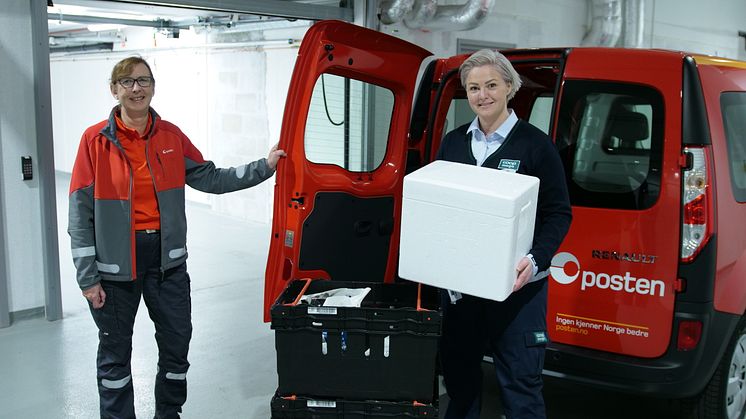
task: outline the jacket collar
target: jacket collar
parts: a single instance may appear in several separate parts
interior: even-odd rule
[[[117,129],[116,116],[119,111],[120,105],[117,105],[112,108],[106,125],[101,129],[100,133],[118,146],[121,146],[117,137],[116,132]],[[154,134],[157,128],[157,123],[161,118],[151,106],[149,109],[150,117],[152,122],[150,125],[150,130],[146,135],[148,138]]]

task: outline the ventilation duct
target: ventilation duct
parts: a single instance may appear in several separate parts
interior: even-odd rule
[[[593,17],[591,27],[581,43],[584,46],[596,46],[615,47],[620,37],[622,28],[621,9],[621,0],[591,0],[591,9]]]
[[[644,14],[645,4],[644,0],[625,0],[624,23],[624,27],[623,46],[629,48],[643,48],[644,24]]]
[[[436,15],[438,11],[438,5],[437,0],[416,0],[414,7],[411,13],[405,16],[404,21],[405,26],[411,29],[425,29],[425,27]]]
[[[418,29],[426,31],[451,31],[468,30],[478,27],[485,19],[494,6],[495,0],[470,0],[461,5],[438,6],[437,0],[396,0],[383,2],[381,6],[380,21],[385,24],[392,24],[403,20],[405,26],[411,29]]]
[[[379,18],[382,23],[387,24],[392,24],[401,21],[413,8],[415,0],[393,0],[395,1],[385,2],[382,4],[381,11]]]

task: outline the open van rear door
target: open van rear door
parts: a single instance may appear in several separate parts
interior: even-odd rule
[[[289,154],[279,163],[275,188],[272,233],[265,279],[265,321],[269,321],[269,308],[290,280],[309,277],[348,281],[389,282],[395,280],[398,249],[402,183],[406,161],[409,122],[417,76],[422,62],[431,53],[408,42],[378,32],[338,21],[323,21],[310,28],[301,44],[288,92],[279,146]]]

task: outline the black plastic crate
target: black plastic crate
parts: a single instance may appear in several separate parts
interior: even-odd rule
[[[318,280],[291,281],[272,308],[271,314],[277,353],[278,395],[301,395],[356,400],[376,400],[433,402],[436,392],[436,377],[435,370],[437,347],[441,325],[438,290],[415,283],[384,284]],[[313,294],[339,288],[365,288],[372,288],[359,307],[326,307],[297,302],[301,295]]]
[[[405,418],[438,419],[438,409],[436,405],[407,402],[376,401],[372,400],[357,401],[333,399],[322,399],[303,397],[284,398],[276,395],[271,402],[271,409],[272,419],[336,419]]]

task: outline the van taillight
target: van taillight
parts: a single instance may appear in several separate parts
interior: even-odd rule
[[[687,351],[695,349],[700,340],[702,332],[702,325],[701,321],[687,320],[679,322],[679,328],[677,340],[677,350],[682,351]]]
[[[705,206],[706,200],[705,202],[704,194],[698,196],[690,202],[684,205],[684,224],[693,225],[706,225],[706,220],[707,210]]]
[[[681,257],[683,261],[690,261],[697,255],[706,242],[709,235],[709,225],[708,221],[710,211],[709,206],[711,201],[710,197],[711,193],[708,176],[707,157],[703,148],[685,148],[684,152],[691,156],[690,164],[684,171],[684,185],[682,199],[683,208],[681,246]]]

